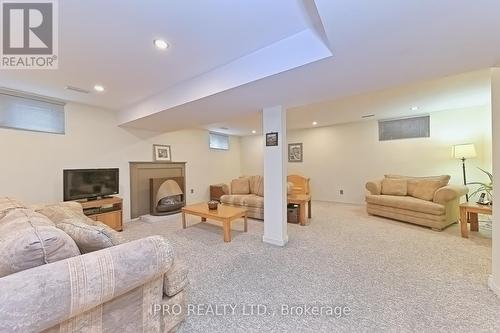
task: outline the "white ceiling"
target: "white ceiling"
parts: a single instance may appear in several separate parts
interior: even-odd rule
[[[317,122],[318,127],[352,122],[405,117],[431,113],[448,110],[489,105],[491,101],[491,82],[489,70],[481,70],[428,81],[419,82],[387,89],[341,98],[314,103],[288,109],[287,116],[287,129],[300,129],[314,127],[313,122]],[[261,135],[262,121],[261,113],[250,113],[250,114],[229,119],[226,121],[200,126],[211,131],[235,135],[252,135],[254,130]],[[373,117],[361,118],[367,115],[373,115]],[[417,110],[411,109],[417,106]]]
[[[60,33],[59,51],[59,70],[0,70],[0,85],[6,87],[117,110],[121,109],[186,80],[197,76],[306,29],[307,21],[300,0],[214,0],[208,1],[164,0],[65,0],[59,1]],[[91,90],[97,82],[106,87],[105,94],[93,93],[89,96],[64,90],[65,86],[69,85]],[[171,46],[165,53],[153,48],[154,38],[164,38]]]
[[[500,65],[500,45],[497,41],[500,34],[500,0],[421,0],[417,1],[315,0],[250,0],[174,1],[60,0],[60,69],[56,71],[0,71],[0,85],[7,87],[117,110],[121,125],[164,131],[216,123],[242,123],[239,119],[258,119],[257,114],[262,107],[280,104],[290,109],[290,125],[310,122],[303,114],[314,113],[318,119],[331,119],[334,112],[341,123],[345,112],[332,101],[352,96]],[[85,96],[65,91],[63,86],[70,85],[90,89],[96,82],[106,86],[106,93]],[[152,39],[163,37],[172,45],[165,53],[152,48]],[[407,97],[398,108],[406,102],[413,103],[411,90],[398,93]],[[427,103],[427,97],[418,98],[422,105]],[[467,86],[464,82],[462,91],[474,91]]]

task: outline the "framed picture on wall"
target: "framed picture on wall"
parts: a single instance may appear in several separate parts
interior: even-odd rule
[[[278,146],[278,133],[276,132],[269,132],[271,133],[266,133],[266,146]]]
[[[288,144],[288,161],[291,162],[303,162],[303,144],[301,143],[291,143],[293,144]]]
[[[171,154],[171,147],[168,145],[163,145],[155,144],[154,143],[153,148],[154,161],[163,162],[170,162],[172,161]]]

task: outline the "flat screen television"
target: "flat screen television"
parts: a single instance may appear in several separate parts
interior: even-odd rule
[[[99,197],[104,197],[116,194],[118,194],[119,188],[119,168],[113,168],[111,169],[71,169],[63,170],[64,182],[64,201],[84,199],[95,199]]]

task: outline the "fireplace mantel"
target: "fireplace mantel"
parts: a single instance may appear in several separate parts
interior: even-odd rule
[[[131,218],[136,218],[145,215],[150,214],[150,183],[149,179],[154,178],[185,177],[185,168],[186,162],[129,162],[130,174],[130,196]],[[184,181],[183,192],[186,193],[186,182]]]

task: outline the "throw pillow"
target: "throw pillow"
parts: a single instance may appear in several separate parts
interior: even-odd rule
[[[70,236],[76,243],[82,254],[83,253],[87,253],[99,250],[123,243],[120,235],[108,226],[102,223],[89,219],[86,217],[81,217],[77,218],[71,218],[63,220],[55,225]]]
[[[408,195],[413,196],[414,196],[414,192],[419,182],[428,180],[431,181],[440,181],[443,187],[444,186],[448,185],[451,176],[447,175],[436,176],[420,177],[413,177],[397,175],[388,174],[384,176],[386,177],[384,178],[396,179],[407,179],[408,181],[407,189]]]
[[[438,189],[444,186],[442,181],[438,180],[421,180],[417,182],[417,183],[412,195],[413,197],[429,201],[433,201],[434,194]]]
[[[47,217],[56,224],[66,219],[84,217],[83,209],[80,203],[68,201],[69,202],[63,202],[52,204],[41,205],[37,205],[31,206],[33,210]]]
[[[15,209],[8,212],[0,221],[0,277],[8,275],[24,270],[76,256],[81,254],[72,238],[57,228],[48,218],[29,209]]]
[[[264,178],[261,176],[256,175],[258,176],[253,176],[249,177],[249,179],[250,193],[255,194],[259,196],[264,196]]]
[[[238,178],[240,179],[236,179],[232,180],[231,185],[231,194],[250,194],[250,189],[249,182],[248,178]]]
[[[8,211],[19,208],[26,208],[26,206],[20,202],[14,199],[7,197],[3,197],[5,198],[0,198],[0,219],[4,217]]]
[[[381,194],[385,195],[406,196],[407,194],[407,180],[405,179],[391,179],[387,178],[382,180],[381,187]]]

